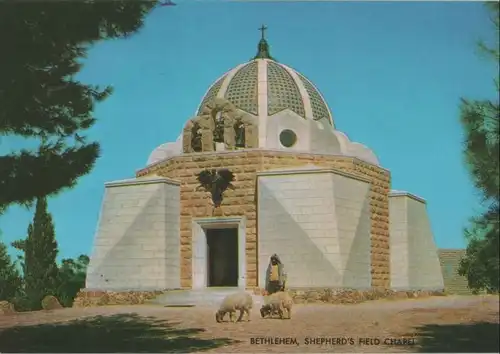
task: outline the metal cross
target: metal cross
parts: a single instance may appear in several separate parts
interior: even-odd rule
[[[265,32],[267,29],[268,28],[264,25],[262,25],[261,28],[258,29],[261,31],[262,35],[262,39],[266,39],[264,38],[265,36]]]

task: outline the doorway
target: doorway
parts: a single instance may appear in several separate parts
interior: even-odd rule
[[[238,244],[238,227],[230,228],[210,228],[205,230],[206,234],[207,248],[207,287],[237,287],[239,275]]]

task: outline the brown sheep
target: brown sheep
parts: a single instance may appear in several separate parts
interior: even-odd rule
[[[264,298],[265,304],[261,307],[260,312],[263,318],[269,315],[271,316],[276,313],[283,319],[284,310],[286,310],[288,319],[291,319],[291,312],[293,305],[293,300],[290,295],[286,292],[281,291],[273,294]]]

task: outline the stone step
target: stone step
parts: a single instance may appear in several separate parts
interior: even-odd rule
[[[209,288],[198,290],[178,290],[168,291],[151,300],[148,300],[147,303],[156,305],[169,306],[218,306],[227,295],[240,291],[242,291],[238,288],[230,288]],[[259,306],[263,304],[263,297],[259,295],[255,295],[251,292],[247,291],[253,298],[255,307]]]

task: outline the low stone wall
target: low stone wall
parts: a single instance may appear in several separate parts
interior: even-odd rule
[[[420,290],[410,291],[396,291],[384,289],[359,290],[351,289],[288,289],[287,291],[290,293],[296,304],[303,303],[319,303],[342,304],[355,304],[367,301],[385,299],[392,300],[414,298],[420,298],[432,296],[446,296],[445,290],[437,291],[424,291]],[[255,289],[254,294],[263,294],[262,289]]]
[[[160,291],[142,292],[131,291],[127,292],[96,291],[80,291],[77,295],[73,304],[73,307],[89,307],[113,305],[129,305],[144,304],[146,300],[153,299],[164,292]]]
[[[290,290],[295,303],[320,303],[343,304],[355,304],[367,301],[385,299],[394,300],[398,299],[419,298],[433,296],[443,296],[445,295],[444,291],[403,291],[381,290],[368,290],[364,291],[352,290],[345,290],[324,289],[320,290],[309,290],[305,291],[301,290]]]
[[[305,303],[355,304],[367,301],[384,299],[395,300],[399,299],[418,298],[433,296],[446,296],[445,291],[397,291],[380,289],[364,290],[365,291],[350,289],[292,289],[286,290],[290,293],[296,304]],[[148,300],[153,299],[169,290],[163,291],[139,292],[134,291],[124,292],[96,291],[81,291],[77,296],[72,307],[91,307],[117,305],[134,305],[143,304]],[[264,295],[264,289],[254,288],[253,293],[257,295]]]

